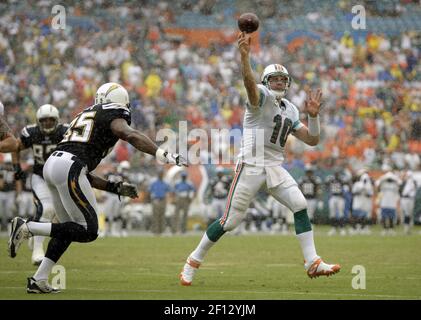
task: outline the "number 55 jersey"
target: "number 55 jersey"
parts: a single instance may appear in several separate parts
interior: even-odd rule
[[[251,165],[268,167],[281,165],[284,160],[284,148],[289,134],[294,132],[303,126],[299,119],[299,112],[296,106],[284,98],[278,102],[275,97],[265,86],[258,84],[259,94],[259,104],[258,108],[254,108],[247,102],[243,125],[243,139],[239,157],[244,162]]]
[[[64,136],[62,141],[57,145],[57,151],[65,151],[73,154],[79,158],[82,162],[88,166],[88,172],[94,170],[101,161],[112,149],[119,139],[112,131],[110,126],[113,119],[121,118],[127,121],[129,126],[131,123],[131,113],[129,108],[123,105],[114,103],[108,103],[104,104],[98,104],[87,108],[79,114],[76,117],[70,124],[69,128]]]

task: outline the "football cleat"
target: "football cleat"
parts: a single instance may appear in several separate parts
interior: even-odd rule
[[[27,279],[28,283],[27,284],[27,293],[39,293],[43,294],[48,293],[58,293],[62,292],[60,290],[49,285],[47,280],[36,280],[32,277],[28,278]]]
[[[334,274],[340,271],[341,267],[340,265],[336,264],[326,264],[320,257],[316,257],[311,263],[305,263],[305,268],[307,272],[307,275],[311,278],[313,278],[321,276],[329,276]]]
[[[16,253],[20,246],[23,241],[28,239],[32,235],[31,234],[26,224],[25,220],[19,217],[15,217],[12,221],[12,225],[9,239],[8,244],[8,248],[9,256],[13,258],[16,256]]]
[[[180,280],[180,284],[184,286],[190,286],[192,283],[195,272],[197,271],[200,266],[201,263],[189,257],[186,262],[179,276]]]

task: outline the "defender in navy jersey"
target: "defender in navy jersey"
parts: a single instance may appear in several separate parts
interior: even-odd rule
[[[57,145],[63,138],[64,134],[68,130],[68,125],[59,123],[59,112],[57,108],[50,104],[44,104],[37,110],[36,117],[37,123],[24,127],[21,132],[20,136],[17,140],[18,145],[17,152],[12,155],[15,172],[15,179],[20,180],[23,176],[22,170],[20,164],[20,151],[31,148],[33,152],[34,163],[33,170],[33,174],[31,178],[31,186],[33,193],[36,210],[34,221],[47,222],[51,222],[55,214],[52,196],[43,177],[43,168],[46,160],[55,149]],[[33,241],[32,264],[39,265],[44,257],[44,253],[43,244],[45,237],[41,236],[35,236]]]
[[[44,177],[53,196],[56,213],[59,223],[46,223],[30,221],[26,221],[18,217],[13,219],[11,233],[8,246],[10,256],[15,258],[17,250],[23,241],[34,235],[42,235],[51,237],[45,257],[34,276],[28,279],[27,288],[27,293],[50,293],[59,291],[48,284],[48,277],[53,267],[72,242],[90,242],[95,240],[98,234],[97,203],[92,187],[132,198],[137,197],[137,191],[135,186],[124,182],[110,182],[91,173],[112,148],[119,139],[127,141],[140,151],[153,155],[162,163],[169,163],[179,165],[187,165],[186,159],[177,154],[171,154],[160,148],[148,137],[130,127],[131,116],[128,92],[121,85],[114,83],[106,83],[97,90],[94,105],[89,107],[82,112],[72,121],[68,130],[56,149],[46,161],[43,172]]]

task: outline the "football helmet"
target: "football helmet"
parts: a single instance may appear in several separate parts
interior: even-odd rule
[[[267,66],[266,66],[262,74],[261,79],[262,84],[266,86],[273,95],[278,99],[285,97],[286,93],[289,88],[291,84],[291,78],[289,74],[287,69],[283,66],[279,64],[272,64]],[[285,76],[287,77],[287,81],[283,90],[276,90],[272,89],[269,82],[269,78],[272,76],[277,76],[280,75]]]
[[[119,84],[110,82],[111,83],[106,83],[100,86],[96,92],[95,97],[95,104],[114,103],[120,104],[130,108],[129,100],[129,96],[127,90]]]
[[[58,109],[54,106],[50,104],[45,104],[40,107],[37,111],[36,116],[37,123],[41,130],[43,132],[47,134],[54,132],[58,124],[59,120],[59,113]],[[42,123],[41,119],[46,119],[48,118],[52,118],[54,119],[54,123],[51,127],[47,127],[46,128],[45,123]]]

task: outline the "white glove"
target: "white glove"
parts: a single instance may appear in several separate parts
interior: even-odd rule
[[[169,152],[159,148],[156,152],[156,157],[158,161],[165,163],[174,164],[178,166],[188,166],[187,161],[184,157],[179,154],[175,153],[169,153]]]

